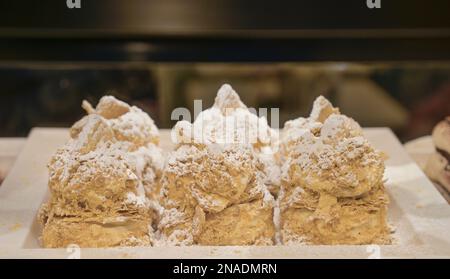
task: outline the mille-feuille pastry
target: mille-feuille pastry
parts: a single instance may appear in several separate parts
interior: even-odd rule
[[[107,95],[101,99],[96,109],[86,102],[82,106],[90,113],[72,126],[70,130],[70,139],[52,158],[49,164],[49,187],[51,195],[50,200],[41,207],[39,218],[43,226],[41,241],[44,247],[55,248],[75,244],[81,247],[105,247],[147,245],[151,245],[153,211],[151,197],[157,188],[157,181],[161,173],[163,162],[160,148],[156,144],[159,140],[158,130],[149,116],[137,107],[132,107]]]
[[[438,183],[447,189],[447,191],[450,191],[450,116],[444,120],[438,123],[434,129],[432,133],[432,138],[436,151],[431,155],[426,164],[425,171],[428,177],[434,181]]]
[[[387,223],[387,210],[388,198],[383,187],[384,155],[372,147],[362,134],[362,129],[354,120],[339,113],[322,95],[314,103],[313,109],[309,118],[302,118],[288,122],[283,131],[281,151],[284,157],[280,195],[278,200],[280,212],[279,221],[281,241],[286,244],[294,243],[313,244],[382,244],[390,242],[390,229]]]
[[[230,86],[224,85],[219,91],[213,107],[202,112],[192,124],[186,121],[179,121],[173,129],[173,137],[178,146],[169,156],[161,180],[161,192],[160,203],[163,208],[158,228],[162,243],[174,245],[268,245],[274,243],[275,233],[273,218],[274,199],[267,188],[266,165],[261,161],[259,152],[270,149],[275,133],[267,126],[267,122],[250,113]],[[266,129],[260,133],[256,131],[258,125]]]

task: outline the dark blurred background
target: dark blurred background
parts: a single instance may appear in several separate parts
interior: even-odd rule
[[[27,67],[0,67],[0,82],[1,86],[0,103],[0,136],[26,136],[31,128],[37,126],[68,127],[83,115],[80,103],[84,98],[95,104],[102,95],[109,94],[145,109],[161,128],[171,128],[174,122],[170,120],[171,110],[177,107],[187,107],[193,111],[193,99],[202,99],[204,108],[211,105],[218,89],[222,83],[230,83],[238,92],[245,103],[251,107],[280,108],[281,125],[287,120],[307,115],[316,96],[323,95],[327,97],[345,113],[353,117],[364,126],[387,126],[392,128],[403,141],[428,134],[436,123],[450,113],[450,63],[430,63],[420,62],[398,63],[306,63],[196,63],[174,64],[161,63],[138,66],[76,66],[64,64]]]
[[[382,1],[382,9],[368,9],[365,0],[332,1],[328,0],[306,1],[249,1],[111,0],[81,1],[81,9],[68,9],[65,1],[50,0],[34,1],[0,1],[0,137],[25,136],[33,126],[68,127],[83,114],[80,105],[84,98],[95,104],[102,95],[111,94],[148,112],[160,128],[171,128],[175,123],[169,119],[172,109],[180,106],[192,108],[194,99],[203,99],[205,107],[210,106],[221,83],[231,83],[249,107],[280,107],[281,125],[287,120],[308,114],[315,97],[321,94],[327,97],[345,113],[353,117],[364,126],[389,126],[404,141],[430,133],[434,125],[450,113],[450,2],[446,0],[422,1],[417,0],[407,1],[396,0]]]

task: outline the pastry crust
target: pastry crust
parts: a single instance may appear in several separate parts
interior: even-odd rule
[[[248,203],[235,204],[216,214],[206,214],[204,223],[202,225],[202,230],[194,236],[194,240],[198,243],[202,245],[270,245],[274,244],[275,229],[273,223],[273,208],[265,203],[263,199],[259,199]],[[234,217],[239,215],[239,219]]]
[[[46,248],[54,248],[67,247],[70,245],[75,244],[81,247],[97,248],[123,246],[146,246],[151,245],[151,241],[149,231],[149,222],[145,215],[141,218],[135,218],[128,220],[127,216],[118,216],[116,220],[107,221],[105,218],[82,218],[76,217],[54,218],[43,228],[42,240]]]
[[[282,216],[281,223],[281,236],[282,242],[286,244],[301,243],[320,245],[355,244],[386,244],[390,243],[390,229],[386,222],[388,198],[381,185],[379,188],[368,193],[359,198],[337,198],[328,194],[314,192],[305,194],[297,200],[288,202],[287,199],[282,199],[280,208]]]

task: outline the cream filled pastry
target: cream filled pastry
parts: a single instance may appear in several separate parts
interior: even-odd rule
[[[363,136],[361,127],[352,119],[342,114],[322,96],[315,100],[310,118],[301,118],[287,122],[282,134],[281,149],[284,159],[282,170],[281,192],[279,197],[280,217],[279,221],[281,241],[285,243],[326,244],[355,244],[386,243],[390,242],[389,229],[386,219],[388,198],[383,187],[384,155],[379,151],[375,150]]]
[[[193,124],[185,121],[178,122],[173,130],[173,139],[178,145],[175,151],[170,154],[161,180],[161,190],[160,203],[163,209],[158,227],[162,243],[177,245],[266,245],[274,243],[275,231],[273,220],[274,199],[268,190],[267,163],[260,159],[261,155],[274,156],[271,150],[276,133],[269,128],[266,121],[250,113],[230,86],[224,85],[219,92],[213,107],[201,113]]]
[[[444,120],[438,123],[433,130],[432,135],[432,139],[435,146],[435,151],[430,157],[427,162],[425,170],[426,174],[434,181],[440,184],[448,190],[446,191],[450,191],[450,116]]]
[[[76,244],[82,247],[101,247],[147,245],[151,243],[153,208],[157,208],[151,198],[159,189],[157,183],[162,171],[163,161],[160,148],[156,145],[159,140],[158,130],[149,116],[137,107],[132,107],[110,96],[104,96],[95,110],[87,101],[82,104],[89,114],[73,125],[70,131],[71,138],[52,158],[49,164],[49,187],[51,196],[49,201],[41,207],[39,218],[43,225],[42,240],[43,247],[65,247],[71,244]]]

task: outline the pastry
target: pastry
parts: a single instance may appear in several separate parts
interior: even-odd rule
[[[282,179],[279,200],[278,200],[280,211],[279,221],[281,242],[286,243],[327,244],[359,244],[388,243],[390,239],[386,218],[388,199],[383,187],[384,155],[373,148],[363,136],[361,127],[352,119],[342,114],[322,96],[315,100],[310,118],[300,118],[286,123],[282,137],[280,151],[283,155]]]
[[[425,167],[425,171],[429,178],[438,183],[447,189],[447,191],[450,191],[450,117],[447,117],[446,119],[437,124],[432,133],[432,139],[435,146],[435,151],[429,158]]]
[[[162,172],[163,162],[160,148],[156,145],[159,140],[158,130],[149,116],[137,107],[132,107],[110,96],[104,96],[94,110],[88,102],[82,103],[88,114],[70,128],[70,139],[52,158],[49,164],[49,187],[51,195],[50,200],[40,208],[39,218],[43,226],[42,243],[44,247],[53,248],[76,244],[82,247],[104,247],[138,245],[151,245],[152,221],[157,205],[152,199],[154,192],[159,190],[157,181]]]
[[[161,188],[160,203],[163,208],[161,218],[158,227],[162,243],[174,245],[266,245],[274,243],[275,231],[273,220],[274,199],[267,188],[267,166],[260,158],[261,153],[274,156],[274,153],[270,153],[276,133],[268,127],[266,120],[251,114],[229,85],[224,85],[219,91],[213,107],[202,112],[192,124],[186,121],[179,121],[173,129],[173,139],[178,145],[175,151],[170,154],[161,179]],[[265,129],[260,134],[257,130],[259,125]]]
[[[277,154],[279,143],[279,137],[278,132],[269,126],[265,117],[259,117],[250,111],[240,99],[239,96],[230,85],[224,84],[219,90],[213,106],[201,112],[192,125],[185,121],[178,124],[172,131],[172,140],[176,143],[197,143],[208,144],[212,143],[223,144],[237,143],[241,145],[246,144],[250,145],[253,149],[254,153],[263,164],[263,172],[266,174],[264,182],[272,194],[276,195],[279,189],[280,179],[280,163]],[[180,136],[180,130],[183,130],[185,136]]]

